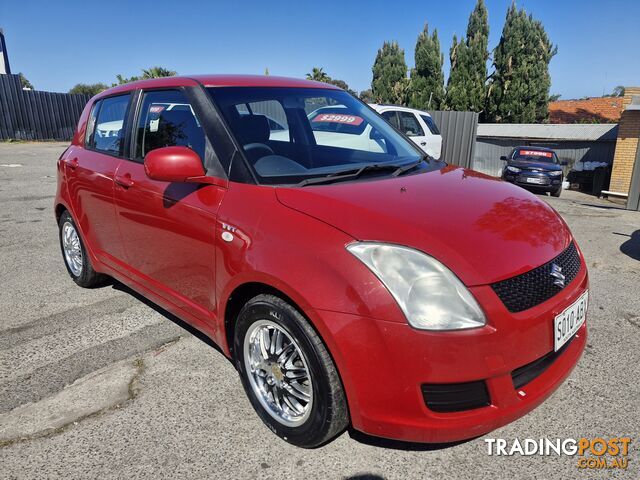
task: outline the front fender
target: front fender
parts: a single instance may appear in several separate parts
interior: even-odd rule
[[[370,270],[346,250],[346,246],[354,240],[351,236],[321,221],[278,203],[273,187],[231,183],[219,211],[216,233],[216,296],[218,300],[217,319],[224,319],[224,307],[229,296],[237,287],[245,283],[258,282],[266,284],[286,294],[315,322],[313,311],[323,310],[352,314],[391,321],[405,322],[401,311],[385,287]]]

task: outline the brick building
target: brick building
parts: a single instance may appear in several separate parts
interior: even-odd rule
[[[639,141],[640,137],[640,87],[626,87],[623,102],[624,110],[620,118],[610,186],[611,191],[628,194],[630,190],[634,168],[638,154]],[[636,177],[640,176],[637,172]]]

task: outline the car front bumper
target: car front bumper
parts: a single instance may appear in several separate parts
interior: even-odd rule
[[[527,173],[523,172],[519,173],[514,173],[508,172],[503,174],[502,179],[506,181],[522,187],[548,191],[553,191],[561,188],[563,180],[563,176],[551,176],[544,173]],[[533,183],[527,179],[531,179],[539,183]]]
[[[553,319],[589,288],[585,262],[574,281],[554,297],[522,313],[509,313],[489,285],[470,288],[488,317],[488,325],[477,329],[447,332],[432,332],[413,329],[407,324],[327,311],[319,311],[331,339],[329,346],[340,372],[347,395],[353,428],[371,435],[407,441],[432,443],[451,442],[479,436],[513,421],[535,408],[554,392],[574,368],[584,349],[587,337],[586,322],[578,331],[568,345],[555,355],[545,370],[520,388],[514,388],[513,371],[553,353]],[[427,406],[421,385],[478,382],[485,382],[490,400],[488,406],[446,413],[433,411]]]

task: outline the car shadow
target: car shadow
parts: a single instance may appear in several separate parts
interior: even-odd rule
[[[232,363],[217,344],[210,338],[201,331],[182,320],[178,317],[137,292],[126,285],[110,277],[102,286],[106,287],[110,286],[112,289],[126,293],[148,306],[181,328],[192,334],[194,336],[223,355],[223,357]]]
[[[623,243],[620,247],[620,251],[624,254],[635,260],[640,261],[640,230],[637,230],[630,235],[629,234],[629,239]],[[623,234],[617,234],[621,235],[628,236]]]
[[[388,439],[369,435],[351,428],[348,431],[350,438],[360,443],[371,446],[393,450],[414,451],[433,451],[442,450],[466,443],[476,438],[474,438],[455,442],[443,443],[419,443]]]

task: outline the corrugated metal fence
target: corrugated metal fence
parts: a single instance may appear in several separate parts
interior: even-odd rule
[[[468,168],[472,168],[476,142],[476,136],[479,114],[474,112],[446,111],[431,111],[429,112],[439,129],[443,139],[441,157],[442,160],[450,164],[459,165]]]
[[[11,139],[32,140],[71,140],[78,120],[85,105],[90,97],[85,95],[22,90],[19,75],[0,75],[0,139],[5,140]]]

